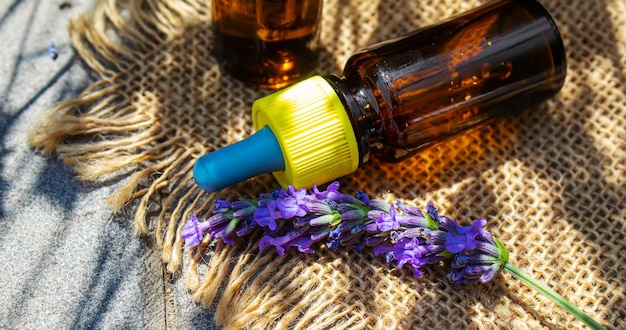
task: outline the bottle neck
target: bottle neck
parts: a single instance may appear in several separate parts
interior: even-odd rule
[[[353,85],[344,78],[340,78],[334,75],[323,76],[339,97],[350,119],[357,141],[359,151],[360,161],[359,166],[368,161],[370,157],[372,141],[378,133],[375,127],[375,123],[379,120],[376,109],[378,105],[374,96],[366,86],[358,83]]]

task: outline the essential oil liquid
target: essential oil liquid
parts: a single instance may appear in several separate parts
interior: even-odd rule
[[[221,65],[230,75],[246,83],[269,89],[279,89],[307,77],[314,71],[317,61],[317,50],[319,42],[319,33],[318,24],[321,12],[322,0],[214,0],[213,5],[213,23],[215,39],[214,52]]]

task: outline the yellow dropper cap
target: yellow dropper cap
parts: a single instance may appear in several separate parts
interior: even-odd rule
[[[326,80],[319,76],[315,76],[255,101],[252,108],[252,115],[255,131],[268,126],[274,134],[280,146],[285,164],[285,170],[272,172],[278,182],[283,186],[292,185],[297,188],[307,188],[315,184],[326,183],[355,171],[359,164],[359,155],[357,141],[349,118],[340,99]]]

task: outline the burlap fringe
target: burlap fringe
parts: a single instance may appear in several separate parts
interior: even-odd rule
[[[156,107],[149,90],[130,90],[126,79],[129,71],[136,70],[147,53],[158,51],[164,40],[174,37],[189,23],[187,12],[197,13],[206,9],[201,2],[187,1],[128,1],[107,0],[98,3],[91,15],[82,15],[69,22],[68,28],[74,48],[85,62],[101,79],[82,92],[80,96],[57,105],[41,116],[29,135],[29,141],[33,146],[41,148],[45,154],[57,153],[66,164],[74,165],[80,179],[87,181],[95,181],[122,173],[133,172],[125,183],[106,201],[116,212],[121,211],[127,203],[135,199],[140,199],[134,215],[137,235],[146,235],[150,232],[147,220],[149,205],[161,193],[168,196],[159,202],[161,209],[156,218],[156,242],[163,250],[163,260],[170,272],[176,272],[182,264],[182,242],[179,234],[191,211],[206,212],[210,207],[210,202],[199,203],[207,195],[193,184],[192,168],[195,158],[210,151],[197,144],[187,145],[182,141],[190,141],[180,129],[168,127],[160,122],[160,109]]]
[[[305,257],[300,254],[282,258],[279,265],[275,262],[277,255],[272,252],[259,254],[256,239],[250,239],[248,244],[241,252],[234,249],[226,249],[221,241],[216,244],[214,253],[207,263],[207,271],[201,285],[197,267],[205,262],[202,258],[209,246],[207,240],[193,251],[186,284],[194,291],[194,299],[207,306],[211,305],[216,301],[214,314],[216,322],[228,329],[362,329],[375,325],[375,328],[387,328],[393,324],[373,313],[367,313],[367,308],[357,300],[345,298],[350,294],[340,270],[335,271],[332,280],[327,273],[329,267],[342,268],[342,257],[329,250],[321,260],[314,261],[315,256]],[[253,260],[256,267],[249,267]]]

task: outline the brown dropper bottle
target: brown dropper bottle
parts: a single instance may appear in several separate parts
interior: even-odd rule
[[[360,140],[360,153],[365,161],[370,151],[392,161],[400,160],[493,117],[513,113],[517,110],[533,106],[556,94],[564,83],[566,71],[566,56],[559,31],[546,9],[537,1],[493,1],[473,10],[435,25],[423,28],[408,35],[371,46],[353,55],[345,65],[343,78],[327,77],[349,110],[356,133]]]
[[[264,88],[273,89],[282,88],[309,76],[316,67],[319,41],[319,23],[323,0],[213,0],[212,7],[213,30],[215,38],[213,50],[218,61],[229,74],[241,81]]]
[[[215,190],[262,173],[271,172],[284,187],[291,184],[298,188],[324,183],[353,172],[373,155],[392,161],[398,161],[490,119],[536,105],[557,93],[565,82],[566,58],[562,39],[555,23],[543,6],[535,0],[500,0],[487,3],[475,9],[432,26],[422,28],[407,35],[379,43],[355,53],[346,63],[342,77],[331,75],[313,77],[258,100],[253,104],[252,115],[256,133],[245,140],[200,158],[194,170],[196,181],[204,190]],[[235,166],[231,155],[254,154],[255,163]]]

